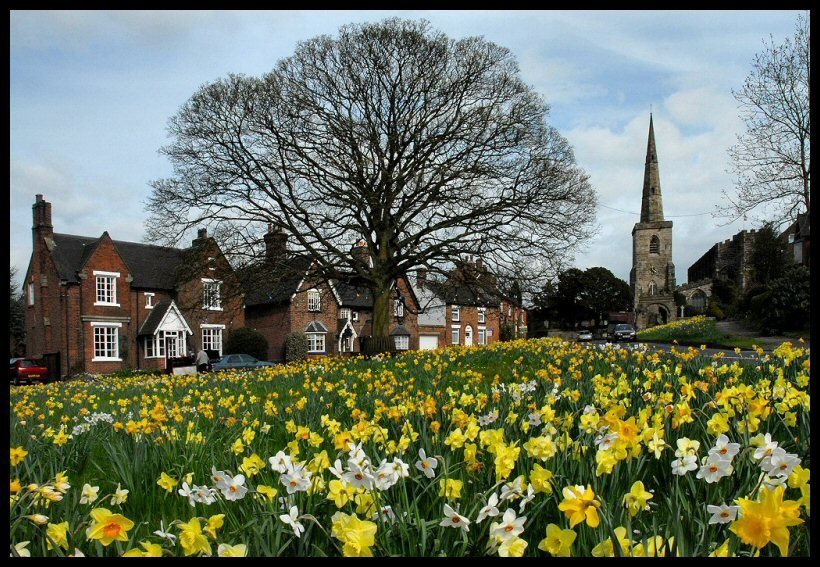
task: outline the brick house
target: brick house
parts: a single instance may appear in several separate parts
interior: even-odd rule
[[[288,253],[286,235],[270,230],[265,236],[266,260],[241,271],[245,290],[245,318],[247,326],[261,333],[268,340],[268,360],[284,361],[286,337],[293,332],[303,332],[308,336],[308,357],[361,352],[362,342],[372,335],[373,298],[370,289],[358,283],[353,273],[343,279],[326,280],[317,277],[311,270],[313,262],[308,256]],[[418,349],[417,313],[418,303],[413,290],[406,278],[398,278],[393,284],[395,296],[393,303],[394,316],[390,333],[394,338],[396,350]],[[364,261],[370,261],[361,241],[350,252]]]
[[[230,330],[244,326],[243,298],[238,280],[214,240],[202,229],[190,248],[180,249],[113,240],[106,230],[99,238],[54,233],[51,218],[51,205],[38,194],[33,207],[33,250],[24,281],[27,356],[39,357],[46,353],[60,352],[61,376],[79,372],[108,373],[123,369],[165,369],[167,358],[185,354],[200,347],[221,352],[223,342]]]
[[[526,310],[515,300],[504,295],[498,289],[496,279],[479,258],[473,262],[472,258],[451,272],[444,282],[428,280],[425,271],[419,271],[414,285],[421,305],[421,311],[418,318],[419,349],[431,349],[454,345],[490,344],[502,339],[502,327],[509,324],[512,337],[526,337],[527,321]]]

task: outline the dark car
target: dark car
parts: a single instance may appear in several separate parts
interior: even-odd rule
[[[36,382],[44,382],[48,380],[49,371],[47,367],[43,366],[37,361],[25,358],[10,358],[10,382],[16,385],[24,383],[29,384]]]
[[[578,332],[577,337],[577,341],[580,342],[587,342],[592,341],[593,336],[591,331],[589,330],[582,330]]]
[[[614,327],[609,340],[615,342],[619,342],[623,341],[628,342],[634,342],[637,340],[635,328],[631,325],[627,324],[619,324]]]
[[[213,371],[227,370],[232,369],[250,369],[271,366],[275,366],[273,362],[260,361],[252,356],[245,354],[232,354],[223,356],[219,361],[211,363],[211,367]]]

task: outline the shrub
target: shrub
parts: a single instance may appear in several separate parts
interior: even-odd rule
[[[285,360],[289,362],[292,361],[305,359],[307,357],[308,349],[308,342],[305,333],[301,332],[292,332],[286,337],[285,350]]]
[[[767,285],[765,291],[752,298],[750,302],[750,309],[752,317],[756,320],[766,334],[776,334],[785,330],[796,329],[801,329],[809,325],[810,309],[810,273],[808,269],[799,265],[790,268],[780,277],[773,280]]]
[[[248,354],[260,360],[267,360],[268,356],[268,343],[265,337],[259,332],[249,328],[239,328],[230,333],[224,347],[224,354]]]
[[[717,302],[713,302],[709,304],[706,312],[708,316],[714,317],[719,320],[721,320],[725,317],[725,313],[718,304]]]

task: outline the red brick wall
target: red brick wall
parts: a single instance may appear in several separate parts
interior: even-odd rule
[[[259,306],[245,307],[245,320],[246,326],[260,332],[268,342],[268,349],[267,360],[274,361],[283,361],[285,353],[284,348],[287,335],[291,332],[290,317],[290,306],[286,304],[275,306]]]
[[[485,311],[485,322],[479,324],[478,307],[472,306],[460,306],[460,322],[452,321],[452,305],[447,305],[446,312],[446,325],[444,331],[445,339],[445,343],[440,343],[448,346],[452,345],[452,325],[460,325],[459,344],[464,345],[466,331],[468,324],[472,329],[472,345],[478,345],[478,327],[481,326],[485,327],[487,331],[486,344],[491,344],[499,340],[500,331],[499,320],[499,309],[496,307],[487,307]],[[488,336],[491,330],[493,336]]]
[[[336,335],[339,313],[339,305],[330,287],[325,283],[319,283],[315,280],[309,278],[304,281],[291,302],[289,319],[291,324],[290,330],[303,332],[309,323],[315,320],[324,324],[329,330],[325,337],[326,354],[338,354],[338,347]],[[318,289],[321,295],[321,312],[308,312],[308,291],[313,288]]]

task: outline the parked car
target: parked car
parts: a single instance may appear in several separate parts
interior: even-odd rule
[[[577,337],[577,341],[580,342],[587,342],[592,341],[593,336],[591,331],[589,330],[582,330],[578,332]]]
[[[36,382],[44,382],[48,380],[49,372],[48,368],[42,365],[38,361],[25,358],[10,358],[10,382],[16,385],[24,383],[29,384]]]
[[[619,342],[623,341],[628,342],[635,342],[637,339],[635,328],[629,324],[617,324],[614,328],[610,338],[608,340],[611,342]]]
[[[213,371],[233,369],[250,369],[271,366],[276,366],[271,362],[257,360],[255,357],[245,354],[232,354],[223,356],[219,361],[210,363]]]

